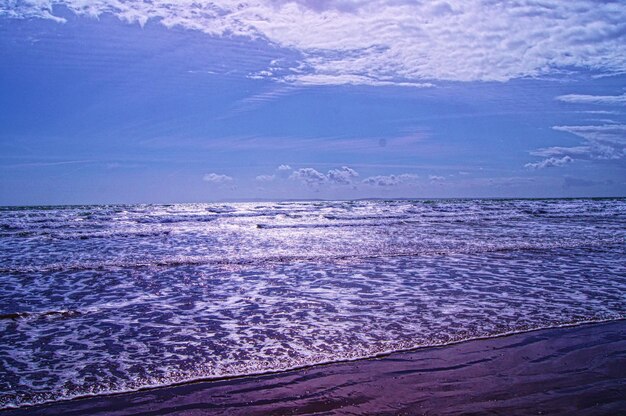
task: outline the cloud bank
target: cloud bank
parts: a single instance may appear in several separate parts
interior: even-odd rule
[[[200,31],[212,36],[262,39],[274,46],[297,52],[301,58],[282,67],[277,61],[250,76],[298,84],[349,84],[429,86],[432,80],[466,81],[505,81],[516,78],[541,76],[566,68],[582,68],[605,74],[626,72],[626,3],[617,1],[572,0],[520,0],[514,1],[482,0],[429,1],[389,0],[290,0],[255,0],[244,2],[229,0],[152,0],[102,0],[90,2],[83,0],[0,0],[0,15],[12,18],[40,18],[64,21],[57,6],[62,6],[79,15],[94,17],[109,13],[122,20],[143,25],[152,20],[168,27],[179,27]],[[583,96],[565,96],[563,100],[588,100]]]

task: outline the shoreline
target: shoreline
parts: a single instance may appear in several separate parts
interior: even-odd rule
[[[192,381],[172,385],[97,396],[90,396],[0,411],[2,415],[40,414],[45,415],[64,414],[83,415],[177,414],[324,414],[374,413],[379,414],[467,414],[488,412],[510,414],[529,414],[535,410],[555,414],[586,410],[588,414],[612,414],[626,411],[626,400],[619,393],[626,388],[626,319],[569,325],[455,342],[440,346],[427,346],[355,360],[327,363],[270,373]],[[466,384],[473,380],[482,387],[477,391]],[[513,394],[521,387],[533,393],[525,395]],[[277,396],[269,401],[265,398],[267,390]],[[422,367],[430,361],[444,365]],[[526,359],[534,355],[543,357],[540,361]],[[590,400],[595,403],[591,407],[580,403]],[[571,354],[577,355],[576,364],[571,363]],[[554,368],[554,364],[565,365],[565,370]],[[243,385],[246,399],[240,399]],[[329,385],[328,378],[336,381]],[[465,404],[463,398],[472,399]]]

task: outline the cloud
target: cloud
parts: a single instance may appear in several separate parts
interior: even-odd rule
[[[288,178],[291,173],[292,173],[292,169],[291,166],[284,164],[280,164],[282,165],[278,166],[273,176],[275,176],[279,178],[284,179]]]
[[[573,159],[569,156],[565,156],[561,158],[554,158],[554,157],[543,160],[539,162],[533,163],[529,163],[525,164],[525,167],[532,170],[548,168],[553,167],[560,167],[564,166],[569,163],[573,162]]]
[[[580,153],[586,150],[586,158],[606,160],[613,159],[620,159],[626,156],[626,125],[620,124],[607,124],[605,125],[560,126],[553,126],[554,130],[566,132],[580,137],[584,139],[586,145],[570,148],[559,148],[562,154],[572,154],[569,152],[576,152]],[[553,151],[556,155],[556,148],[552,148]]]
[[[55,6],[61,5],[79,15],[94,17],[109,13],[125,21],[143,24],[153,21],[165,26],[198,30],[215,37],[243,37],[263,40],[272,46],[295,52],[299,61],[283,65],[275,60],[266,68],[261,68],[251,77],[263,77],[294,84],[367,84],[376,86],[391,85],[424,87],[433,80],[470,81],[505,81],[516,78],[543,76],[567,68],[591,69],[601,75],[624,72],[626,68],[626,43],[625,39],[626,3],[617,1],[498,0],[411,1],[407,0],[255,0],[248,2],[217,0],[176,1],[172,0],[102,0],[90,2],[83,0],[0,0],[0,14],[12,18],[41,18],[62,21]]]
[[[432,182],[441,182],[445,180],[445,177],[441,176],[433,175],[429,175],[429,180]]]
[[[66,165],[77,165],[90,164],[96,162],[92,160],[71,160],[69,161],[52,161],[36,162],[32,162],[13,164],[4,165],[4,167],[17,168],[45,167],[61,166]]]
[[[616,111],[606,110],[583,110],[585,111],[580,111],[581,113],[592,114],[611,115],[616,115],[620,114],[620,113]]]
[[[565,155],[572,157],[581,158],[585,158],[589,155],[590,151],[590,146],[561,147],[557,146],[552,146],[554,147],[541,148],[531,152],[531,154],[535,156],[548,157],[561,157]]]
[[[560,166],[572,160],[561,163],[566,157],[573,160],[573,158],[587,160],[618,160],[626,157],[626,125],[622,124],[602,124],[604,125],[553,126],[554,130],[568,133],[579,137],[583,139],[582,145],[567,147],[556,146],[538,149],[531,152],[532,155],[549,158],[541,162],[525,164],[526,167],[532,169],[540,169],[544,167]]]
[[[355,85],[386,86],[415,87],[413,88],[426,88],[433,87],[434,84],[427,82],[410,82],[388,81],[382,81],[370,76],[337,73],[335,74],[314,74],[292,75],[287,75],[281,80],[298,85],[342,85],[346,84]]]
[[[275,100],[290,94],[298,89],[296,87],[288,85],[282,85],[278,86],[274,85],[270,89],[260,93],[252,95],[241,100],[239,100],[225,117],[225,118],[245,112],[254,110],[265,103]],[[256,79],[263,78],[258,76],[248,76],[248,78]],[[260,71],[264,73],[268,71]]]
[[[402,185],[413,184],[417,181],[419,177],[413,174],[405,174],[395,175],[386,175],[372,176],[364,179],[362,183],[366,185],[380,187],[393,187]]]
[[[622,124],[606,124],[604,125],[591,125],[569,126],[566,125],[562,126],[553,126],[554,130],[567,132],[584,138],[590,141],[626,144],[626,125]]]
[[[275,180],[277,176],[273,175],[258,175],[260,176],[256,176],[255,180],[259,182],[271,182]]]
[[[302,168],[294,171],[289,177],[290,179],[302,182],[311,187],[318,187],[322,185],[352,185],[354,179],[360,175],[355,170],[346,166],[344,166],[338,169],[330,169],[326,175],[312,168]]]
[[[619,95],[615,96],[606,96],[588,95],[571,94],[558,96],[555,98],[560,101],[571,103],[592,104],[621,105],[626,105],[626,94]]]
[[[221,174],[213,173],[208,173],[203,176],[203,181],[215,184],[229,184],[233,182],[233,178],[229,176]]]
[[[354,170],[344,165],[341,169],[334,169],[328,171],[327,178],[329,182],[338,184],[343,185],[347,185],[351,184],[353,179],[360,175]]]
[[[318,186],[326,182],[327,178],[324,174],[312,168],[302,168],[295,171],[291,174],[290,179],[300,181],[310,186]]]

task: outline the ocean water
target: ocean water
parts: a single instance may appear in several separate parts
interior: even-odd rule
[[[536,329],[626,318],[626,199],[498,200],[370,201],[27,207],[0,207],[0,408],[10,408],[89,395],[106,394],[197,380],[270,372],[324,363],[369,357],[388,352]]]

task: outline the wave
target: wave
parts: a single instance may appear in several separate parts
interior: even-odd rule
[[[147,216],[134,219],[134,222],[138,223],[157,224],[179,223],[186,222],[208,222],[216,220],[219,217],[216,215],[203,216],[197,215],[186,215],[182,216]]]
[[[0,237],[20,238],[43,237],[58,240],[84,240],[95,239],[118,238],[131,238],[154,237],[170,235],[173,230],[165,230],[151,231],[147,230],[127,231],[92,231],[88,230],[71,232],[58,232],[33,230],[33,231],[8,232],[0,233]]]
[[[305,370],[321,366],[384,358],[393,354],[409,353],[428,348],[438,348],[468,342],[494,339],[519,334],[548,330],[614,322],[626,320],[626,316],[603,316],[584,318],[579,320],[555,322],[545,325],[524,325],[518,328],[506,330],[489,334],[476,334],[471,336],[454,338],[444,342],[428,342],[409,344],[398,348],[375,350],[368,354],[349,356],[342,356],[331,359],[310,362],[290,364],[271,369],[231,372],[227,371],[221,374],[191,377],[175,380],[146,383],[136,387],[108,388],[88,388],[83,392],[78,392],[61,396],[55,396],[51,394],[37,393],[31,395],[0,396],[0,410],[23,409],[48,404],[65,402],[96,397],[101,397],[180,386],[192,383],[205,382],[213,382],[234,380],[246,377],[259,377],[284,373],[291,371]]]
[[[211,256],[178,256],[144,260],[134,259],[123,259],[111,261],[101,261],[74,263],[56,263],[44,265],[1,267],[0,273],[26,274],[33,273],[76,271],[87,270],[133,269],[157,267],[170,267],[212,265],[220,267],[237,266],[263,266],[263,265],[299,262],[357,261],[372,259],[448,255],[475,255],[488,253],[509,252],[527,252],[566,249],[581,249],[606,251],[613,247],[622,247],[619,243],[612,241],[597,241],[581,243],[521,244],[502,245],[504,246],[440,248],[378,253],[359,253],[304,255],[275,255],[250,257],[222,258]]]
[[[384,220],[388,219],[403,220],[411,218],[407,215],[333,215],[327,214],[323,217],[330,220],[350,221],[369,220]]]

